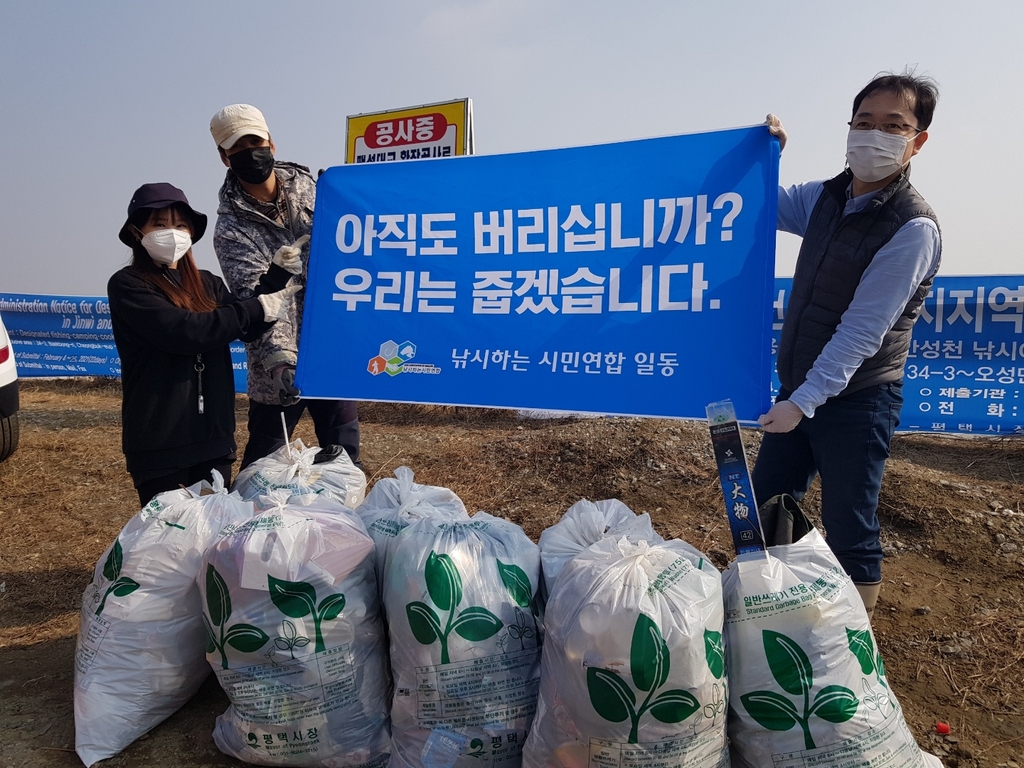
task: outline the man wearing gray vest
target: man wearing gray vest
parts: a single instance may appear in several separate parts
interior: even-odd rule
[[[880,591],[882,558],[877,507],[884,466],[902,406],[902,379],[913,327],[940,263],[941,241],[936,215],[910,183],[910,160],[925,144],[937,97],[936,85],[929,79],[906,74],[877,76],[854,99],[847,145],[847,168],[835,178],[779,189],[778,229],[803,237],[781,336],[777,368],[782,390],[771,409],[758,420],[765,432],[753,472],[754,494],[761,502],[783,492],[801,499],[816,474],[821,476],[822,518],[830,547],[857,586],[870,616]],[[778,118],[769,114],[767,125],[785,147],[786,134]]]

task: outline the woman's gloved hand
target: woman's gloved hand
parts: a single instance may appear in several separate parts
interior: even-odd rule
[[[284,316],[285,310],[291,297],[303,287],[297,283],[291,283],[282,290],[274,293],[266,294],[262,294],[257,297],[264,310],[264,320],[268,322],[272,322],[277,320]]]
[[[272,263],[280,266],[292,274],[300,274],[302,271],[302,264],[301,255],[303,246],[310,240],[310,235],[304,235],[296,240],[292,245],[279,248],[274,255]]]

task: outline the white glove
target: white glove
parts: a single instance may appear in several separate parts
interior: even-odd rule
[[[781,122],[780,118],[774,114],[769,113],[766,117],[765,124],[769,129],[770,134],[778,138],[780,145],[780,153],[785,147],[788,139],[788,135]]]
[[[291,283],[282,290],[271,294],[262,294],[257,297],[264,310],[264,320],[270,322],[278,320],[284,316],[286,306],[294,294],[301,290],[302,286],[297,283]]]
[[[804,417],[802,410],[795,404],[788,400],[776,402],[767,413],[760,416],[758,422],[763,428],[765,432],[784,433],[792,431]]]
[[[302,270],[302,262],[301,258],[302,248],[310,239],[310,235],[304,235],[296,240],[292,245],[280,247],[274,255],[272,263],[280,266],[292,274],[299,274]]]

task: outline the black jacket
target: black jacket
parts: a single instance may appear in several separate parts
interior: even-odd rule
[[[782,386],[791,391],[801,385],[820,354],[839,326],[843,314],[849,307],[865,271],[877,253],[907,221],[919,217],[928,217],[938,225],[934,212],[909,182],[909,172],[903,174],[878,193],[863,211],[844,216],[846,193],[853,174],[848,170],[826,182],[812,212],[799,254],[778,352],[777,369]],[[839,397],[873,385],[901,381],[914,323],[933,282],[930,276],[919,285],[894,325],[882,339],[879,351],[861,364]]]
[[[256,295],[282,290],[291,275],[276,265],[267,272],[252,298],[240,300],[229,292],[221,279],[206,271],[199,271],[208,291],[219,307],[211,312],[192,312],[176,307],[169,298],[129,266],[112,275],[107,286],[113,333],[120,357],[122,374],[122,445],[129,471],[139,481],[211,459],[232,455],[235,449],[234,382],[229,343],[236,339],[251,340],[265,333],[273,324],[264,322],[264,313]],[[199,387],[202,386],[203,412],[199,408]],[[177,272],[168,269],[168,277],[177,280]]]

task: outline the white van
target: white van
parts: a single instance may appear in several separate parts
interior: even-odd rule
[[[6,330],[0,317],[0,461],[6,460],[18,446],[20,430],[18,417],[19,403],[19,390],[18,377],[13,348]]]

